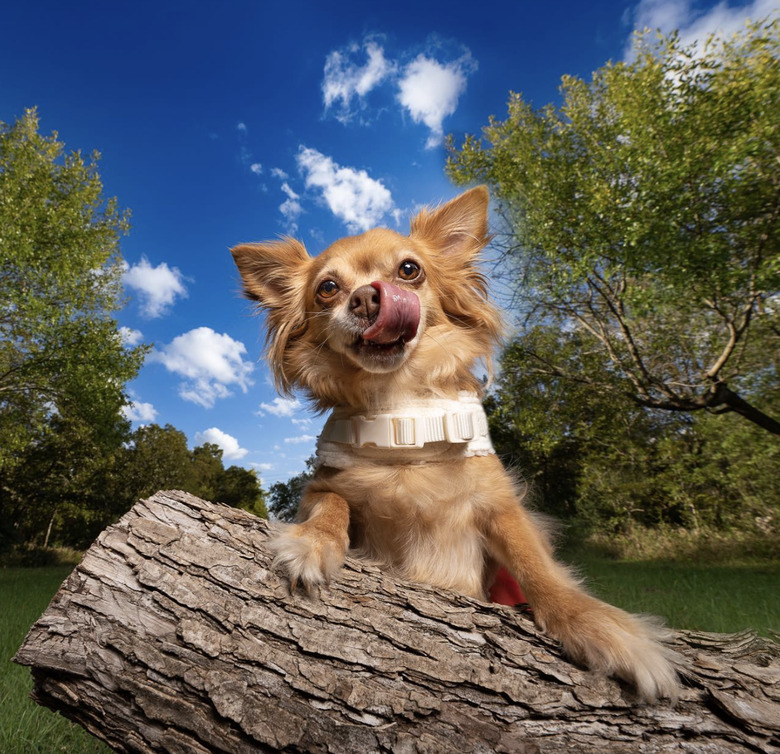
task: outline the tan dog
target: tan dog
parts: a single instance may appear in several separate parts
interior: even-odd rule
[[[488,363],[501,332],[499,314],[487,298],[485,280],[475,264],[487,240],[488,190],[479,186],[433,211],[423,210],[413,219],[409,237],[383,228],[339,240],[314,259],[297,240],[241,245],[232,250],[247,295],[267,311],[267,358],[282,393],[303,388],[319,409],[334,409],[318,443],[318,470],[302,496],[298,523],[282,528],[275,541],[277,561],[285,567],[293,584],[308,586],[329,580],[342,566],[348,547],[385,565],[399,576],[484,600],[498,568],[503,565],[521,585],[533,608],[535,620],[575,660],[633,683],[643,700],[676,696],[677,678],[652,623],[604,603],[586,593],[571,573],[554,559],[546,533],[522,505],[520,488],[493,453],[479,399],[481,385],[471,372],[480,358]]]

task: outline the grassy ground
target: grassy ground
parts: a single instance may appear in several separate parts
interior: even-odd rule
[[[579,550],[566,554],[564,559],[578,567],[597,596],[633,612],[644,612],[663,616],[672,627],[731,633],[751,627],[764,635],[780,631],[780,560],[749,564],[719,565],[672,562],[623,562],[611,560],[592,550]],[[2,754],[95,754],[109,750],[78,727],[56,714],[34,704],[28,697],[32,684],[29,670],[10,662],[32,623],[38,618],[61,583],[70,571],[72,566],[0,569],[0,747]]]
[[[582,549],[565,557],[585,576],[590,589],[598,596],[631,612],[648,613],[663,617],[668,625],[678,629],[690,629],[728,633],[750,628],[764,635],[780,632],[780,561],[729,565],[698,564],[694,562],[650,561],[631,562],[610,560]]]
[[[38,706],[28,698],[33,685],[29,669],[11,663],[11,659],[21,644],[29,628],[42,613],[59,586],[71,570],[70,566],[38,568],[12,568],[0,569],[0,692],[0,751],[4,754],[91,754],[110,750],[76,725],[57,714]]]

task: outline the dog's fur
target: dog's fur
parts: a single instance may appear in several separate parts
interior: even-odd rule
[[[500,316],[487,297],[486,282],[476,266],[479,253],[487,242],[488,191],[478,186],[435,210],[423,210],[413,219],[409,236],[381,228],[338,240],[314,259],[293,239],[239,246],[231,250],[242,277],[245,293],[267,311],[267,358],[281,392],[304,389],[321,411],[341,405],[364,411],[389,408],[410,398],[456,398],[460,391],[480,392],[481,386],[471,371],[480,359],[488,363],[501,334]],[[398,576],[484,599],[498,567],[503,566],[516,578],[531,603],[535,620],[575,660],[633,683],[641,699],[675,698],[678,681],[667,651],[657,640],[664,633],[650,620],[630,615],[587,594],[566,567],[556,561],[544,530],[522,504],[522,491],[494,454],[426,464],[359,463],[343,470],[320,466],[303,494],[298,523],[281,528],[275,543],[277,557],[294,583],[310,586],[330,579],[341,566],[349,546],[392,569]],[[376,347],[359,337],[371,324],[370,314],[355,303],[355,292],[378,279],[415,293],[420,301],[420,325],[414,338]],[[409,260],[419,266],[419,275],[408,281],[399,276],[401,266]]]

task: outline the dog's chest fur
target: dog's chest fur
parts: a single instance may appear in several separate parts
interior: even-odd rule
[[[503,487],[509,484],[504,470],[494,457],[465,458],[457,462],[398,466],[362,466],[337,472],[328,478],[327,488],[346,499],[350,507],[350,544],[360,555],[390,567],[397,573],[411,580],[439,585],[481,599],[486,597],[487,559],[481,521],[490,498],[490,490],[497,482]]]

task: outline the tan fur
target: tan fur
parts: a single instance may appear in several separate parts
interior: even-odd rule
[[[387,409],[409,397],[456,397],[459,391],[481,389],[472,372],[478,359],[488,364],[502,329],[499,314],[488,300],[486,282],[477,266],[478,254],[487,242],[487,189],[478,186],[436,210],[423,210],[413,220],[409,237],[383,228],[337,241],[316,258],[310,258],[301,244],[290,239],[232,249],[247,293],[267,312],[268,359],[281,391],[305,390],[320,410],[346,405],[357,410]],[[649,621],[630,615],[587,594],[566,567],[555,561],[544,530],[522,505],[522,492],[494,455],[421,465],[361,464],[342,471],[321,466],[303,494],[298,523],[279,528],[275,543],[277,559],[293,581],[309,586],[329,579],[342,565],[347,547],[392,569],[399,576],[484,599],[498,565],[504,565],[526,591],[538,624],[558,640],[573,659],[633,683],[643,700],[676,696],[677,677],[661,644],[662,631]],[[412,289],[420,299],[421,321],[417,335],[385,364],[357,352],[353,345],[359,334],[348,307],[351,292],[377,279]],[[398,277],[399,265],[411,258],[423,271],[421,279],[407,282]],[[316,293],[322,280],[335,281],[340,292],[326,301]]]

